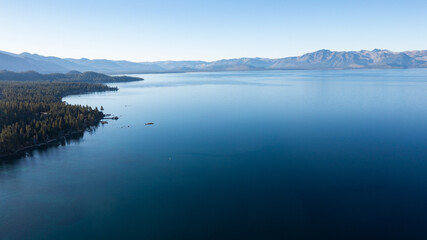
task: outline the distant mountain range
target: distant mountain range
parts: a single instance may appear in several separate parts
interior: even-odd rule
[[[95,60],[91,60],[84,58],[78,59],[51,57],[42,56],[37,54],[24,53],[18,54],[0,51],[0,70],[5,70],[18,72],[29,71],[36,71],[42,73],[65,73],[71,71],[79,71],[84,72],[91,71],[109,74],[138,73],[188,72],[217,71],[271,70],[334,69],[392,68],[427,68],[427,50],[399,52],[394,52],[387,50],[376,49],[372,51],[363,50],[361,51],[351,51],[343,52],[324,50],[308,53],[298,57],[290,57],[277,59],[259,58],[249,58],[229,59],[210,62],[202,61],[175,61],[141,62],[118,61],[99,59]]]

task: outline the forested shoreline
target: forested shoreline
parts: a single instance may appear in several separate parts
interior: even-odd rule
[[[27,147],[41,145],[48,142],[76,132],[83,131],[90,127],[98,125],[104,114],[97,108],[93,108],[88,106],[72,105],[62,102],[62,98],[68,95],[93,92],[116,91],[117,89],[100,84],[58,82],[26,82],[0,81],[0,158],[14,154]]]
[[[42,74],[34,71],[20,72],[15,72],[4,70],[0,70],[0,81],[25,81],[23,82],[34,81],[67,82],[81,82],[92,83],[103,83],[126,82],[139,81],[143,80],[142,78],[125,76],[110,76],[105,74],[94,72],[85,72],[71,71],[67,73],[58,73]]]

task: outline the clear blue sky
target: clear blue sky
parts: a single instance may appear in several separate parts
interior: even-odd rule
[[[116,0],[74,0],[70,1],[50,0],[0,0],[0,50],[15,52],[28,52],[62,57],[122,59],[136,61],[173,60],[213,60],[227,58],[250,57],[264,57],[275,58],[298,55],[320,49],[343,50],[355,50],[381,48],[395,51],[421,49],[427,49],[427,0],[407,1],[397,0],[339,0],[266,0],[262,1],[240,0],[217,0],[213,1],[191,0]]]

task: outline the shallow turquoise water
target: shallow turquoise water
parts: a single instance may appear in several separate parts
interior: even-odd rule
[[[282,71],[141,75],[146,81],[118,84],[120,91],[68,97],[64,100],[70,103],[104,107],[106,112],[120,116],[119,121],[112,121],[80,139],[62,146],[34,152],[33,156],[0,165],[0,239],[279,239],[364,239],[368,238],[405,239],[425,239],[427,217],[427,69],[407,70]],[[145,126],[145,122],[154,122],[154,126]]]

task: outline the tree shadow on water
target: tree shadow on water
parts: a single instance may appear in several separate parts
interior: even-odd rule
[[[99,126],[94,126],[89,128],[84,131],[72,133],[49,142],[41,145],[32,147],[11,155],[3,157],[0,157],[0,174],[4,171],[11,170],[11,168],[17,167],[21,164],[24,163],[27,158],[31,158],[35,152],[42,156],[51,150],[60,146],[64,147],[68,145],[75,144],[79,144],[84,137],[85,133],[94,134]]]

